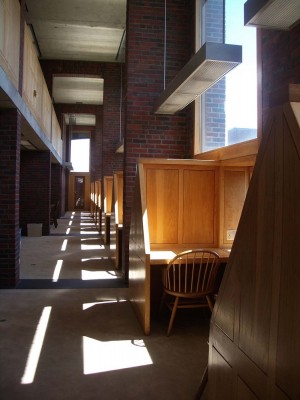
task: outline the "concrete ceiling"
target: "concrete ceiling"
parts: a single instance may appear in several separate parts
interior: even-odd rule
[[[75,60],[90,61],[113,62],[117,60],[118,53],[126,26],[126,0],[26,0],[27,10],[26,20],[30,24],[36,37],[41,59],[52,59]]]
[[[53,77],[53,91],[52,95],[55,103],[76,104],[80,103],[84,104],[88,104],[99,105],[103,104],[103,84],[104,80],[100,78],[78,77],[73,77],[68,76],[64,77]]]
[[[30,27],[37,50],[40,59],[109,62],[124,62],[124,53],[126,22],[126,0],[26,0],[27,13],[26,20]],[[98,105],[103,104],[103,78],[60,76],[53,79],[53,91],[52,95],[55,103],[77,104],[77,103]],[[82,119],[78,117],[75,124],[79,124]]]

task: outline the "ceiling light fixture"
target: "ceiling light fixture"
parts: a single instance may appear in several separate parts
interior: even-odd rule
[[[212,86],[234,68],[242,62],[242,46],[227,44],[210,42],[206,42],[200,49],[188,62],[166,88],[157,101],[155,105],[155,114],[173,114],[181,110]]]
[[[244,5],[244,23],[248,26],[286,30],[290,29],[300,21],[300,9],[299,0],[248,0]]]

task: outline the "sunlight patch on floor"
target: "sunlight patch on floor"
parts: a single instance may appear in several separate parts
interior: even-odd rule
[[[95,245],[81,244],[81,250],[103,250],[105,247],[102,245]]]
[[[115,271],[95,271],[81,270],[82,280],[89,280],[108,279],[117,279],[118,277]]]
[[[108,257],[91,257],[89,258],[85,258],[81,259],[81,262],[84,262],[96,260],[107,260],[110,258]]]
[[[97,301],[99,302],[85,303],[83,305],[83,311],[93,307],[93,306],[97,305],[101,305],[117,303],[124,302],[128,300],[122,299],[118,300],[114,299],[108,299],[110,300]]]
[[[97,340],[84,336],[83,337],[83,371],[85,375],[104,372],[124,369],[149,365],[153,365],[153,362],[143,340],[141,339],[124,340],[114,341],[106,341],[106,342]]]
[[[52,281],[55,282],[57,282],[58,281],[62,266],[63,262],[63,260],[57,260],[57,261],[53,275]]]
[[[69,239],[64,239],[61,249],[61,251],[65,251],[67,246],[68,240]]]
[[[82,235],[86,235],[90,234],[91,235],[96,234],[99,232],[97,230],[91,231],[86,231],[80,230],[80,234]]]
[[[21,384],[29,384],[33,383],[39,360],[44,340],[49,320],[52,307],[44,307],[43,311],[38,324],[36,330],[28,356],[24,373],[21,379]]]

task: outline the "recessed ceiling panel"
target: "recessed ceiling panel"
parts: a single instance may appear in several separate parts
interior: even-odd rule
[[[26,0],[28,12],[26,16],[26,21],[32,26],[40,52],[40,58],[47,59],[81,60],[107,62],[115,62],[125,29],[126,25],[126,0],[42,0],[38,1],[34,0]]]
[[[90,27],[75,25],[47,22],[42,23],[38,22],[33,26],[41,54],[41,58],[46,59],[83,60],[105,62],[115,62],[122,38],[123,30],[111,28]]]
[[[75,104],[77,103],[99,105],[103,104],[103,84],[104,80],[100,78],[74,77],[53,77],[53,98],[55,103]]]
[[[31,23],[38,20],[41,21],[57,21],[78,24],[78,23],[93,27],[99,26],[104,27],[110,27],[114,26],[123,30],[125,26],[126,16],[126,0],[43,0],[26,0],[26,4],[28,11],[28,16],[27,21]]]
[[[65,117],[65,123],[68,125],[74,125],[79,126],[77,125],[84,126],[95,126],[96,122],[96,118],[95,115],[91,114],[66,114]]]

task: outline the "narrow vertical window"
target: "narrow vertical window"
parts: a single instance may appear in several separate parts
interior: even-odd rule
[[[201,0],[199,9],[200,15],[199,24],[200,46],[207,42],[215,42],[242,45],[243,49],[243,62],[201,96],[200,103],[200,134],[199,147],[195,152],[203,152],[229,145],[257,138],[257,70],[256,47],[256,28],[244,27],[244,0]]]

